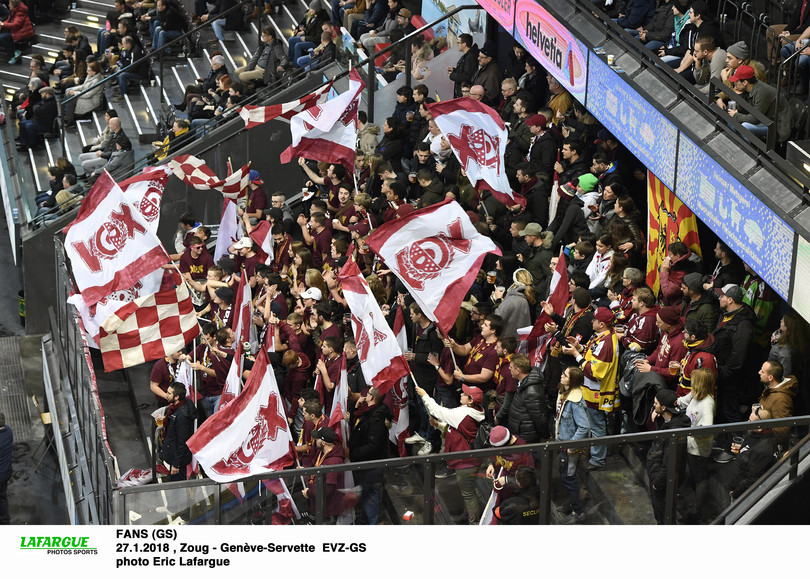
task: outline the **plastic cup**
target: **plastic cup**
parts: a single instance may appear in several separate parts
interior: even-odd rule
[[[677,375],[680,368],[680,362],[675,361],[671,361],[669,364],[669,371],[672,376]]]
[[[735,454],[739,454],[741,448],[744,442],[744,438],[738,436],[732,438],[731,452]]]
[[[489,284],[493,284],[496,282],[497,276],[497,272],[493,270],[494,271],[488,271],[487,274],[487,281]]]
[[[615,65],[614,64],[615,56],[612,54],[608,54],[607,57],[607,64],[611,66]]]

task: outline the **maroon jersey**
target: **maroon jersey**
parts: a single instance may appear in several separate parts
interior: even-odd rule
[[[212,256],[205,250],[202,251],[199,257],[195,258],[192,257],[190,248],[187,248],[181,256],[179,262],[179,269],[182,274],[190,273],[192,279],[196,280],[205,279],[209,268],[215,266]]]

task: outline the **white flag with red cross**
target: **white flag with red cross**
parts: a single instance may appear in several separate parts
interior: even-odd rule
[[[250,231],[249,236],[256,244],[258,257],[260,262],[266,265],[271,263],[274,259],[273,239],[271,232],[271,226],[268,221],[262,220]]]
[[[297,156],[320,161],[343,164],[348,170],[353,170],[355,149],[357,136],[357,116],[363,89],[366,85],[355,68],[349,74],[349,90],[320,105],[311,107],[294,116],[291,121],[292,144],[280,155],[281,163],[287,163]]]
[[[500,115],[492,108],[469,97],[427,104],[426,106],[436,124],[447,139],[453,151],[476,190],[490,190],[498,200],[508,206],[520,205],[525,208],[527,201],[524,197],[513,192],[508,180],[504,159],[508,138],[508,131]]]
[[[208,165],[202,159],[189,155],[180,155],[170,161],[169,166],[174,175],[190,186],[198,190],[207,190],[212,189],[220,192],[229,199],[236,199],[245,196],[249,184],[250,164],[245,165],[224,179],[220,179]]]
[[[426,316],[435,322],[443,333],[448,334],[454,325],[464,298],[475,279],[487,253],[501,255],[500,251],[490,239],[479,234],[459,204],[453,200],[446,200],[385,223],[376,229],[367,237],[366,244],[382,258],[386,265],[405,285]]]
[[[91,189],[82,203],[76,219],[65,228],[65,251],[70,260],[74,279],[88,308],[113,293],[126,290],[137,284],[142,278],[170,261],[169,256],[158,239],[150,230],[139,212],[125,198],[120,188],[105,170]]]
[[[261,125],[275,118],[283,118],[288,120],[298,113],[311,107],[317,104],[318,98],[332,87],[332,83],[328,83],[312,93],[294,101],[266,106],[245,105],[239,109],[239,116],[244,120],[246,129],[248,130]]]
[[[293,463],[294,447],[281,396],[275,378],[272,366],[268,363],[267,354],[262,350],[258,355],[244,390],[234,401],[223,407],[203,423],[186,444],[210,478],[219,483],[227,483],[250,476],[263,474],[283,469]]]
[[[338,278],[342,285],[343,293],[351,313],[352,327],[362,371],[367,384],[376,387],[383,395],[401,379],[409,374],[410,370],[397,341],[368,285],[355,262],[350,259],[339,272]]]

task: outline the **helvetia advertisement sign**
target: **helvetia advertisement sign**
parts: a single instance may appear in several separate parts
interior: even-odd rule
[[[515,36],[533,57],[570,92],[582,103],[584,99],[587,75],[586,64],[586,49],[565,27],[543,8],[532,0],[518,0],[516,8],[515,25]]]

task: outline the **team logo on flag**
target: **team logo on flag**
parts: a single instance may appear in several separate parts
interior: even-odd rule
[[[497,171],[501,171],[500,140],[498,136],[489,134],[482,129],[476,130],[474,126],[462,123],[459,135],[448,134],[447,138],[451,145],[459,154],[459,160],[466,171],[470,158],[482,167],[493,169]]]
[[[133,239],[136,233],[145,233],[146,229],[133,218],[131,207],[127,204],[121,204],[118,210],[111,211],[108,221],[104,222],[89,240],[73,242],[73,247],[92,273],[100,272],[102,268],[100,259],[113,259],[126,244],[127,239]]]
[[[255,422],[243,444],[226,457],[212,467],[220,473],[230,469],[248,470],[257,451],[261,449],[267,440],[276,441],[279,433],[286,433],[287,423],[286,418],[278,413],[278,399],[275,393],[270,393],[267,405],[262,405],[255,418]]]
[[[149,223],[153,222],[159,218],[162,193],[165,183],[157,180],[153,180],[148,183],[146,192],[140,201],[138,208],[142,214],[145,220]]]
[[[440,233],[438,235],[425,238],[404,248],[396,253],[396,259],[401,275],[406,283],[419,290],[424,290],[424,282],[438,277],[444,269],[452,263],[456,252],[469,253],[471,241],[464,238],[460,219],[457,219],[450,224],[447,235]]]

